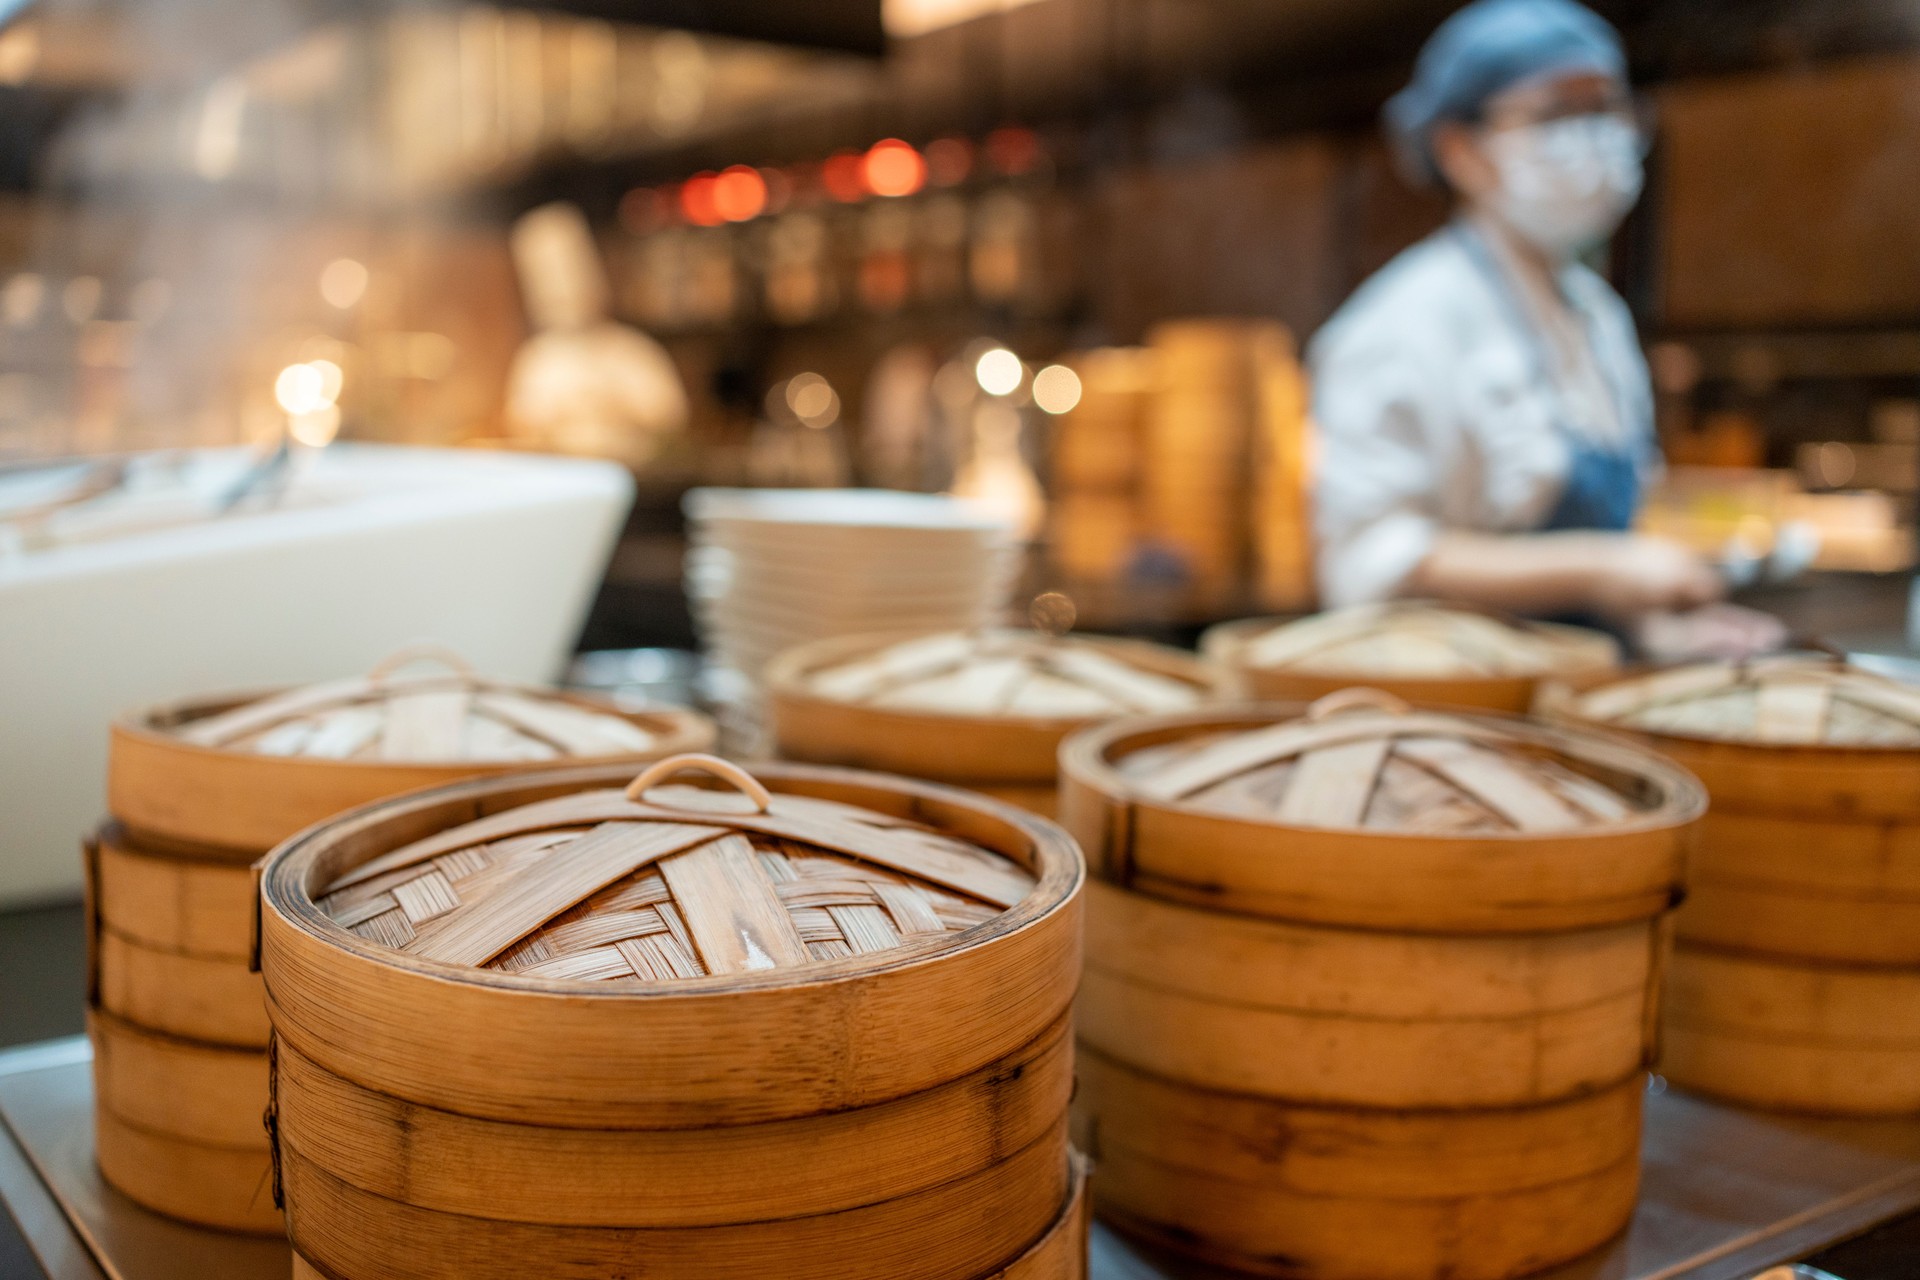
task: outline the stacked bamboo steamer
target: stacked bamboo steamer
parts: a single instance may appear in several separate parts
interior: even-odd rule
[[[583,1280],[642,1274],[792,1280],[1080,1280],[1085,1234],[1065,1128],[1073,1067],[1068,1011],[1079,975],[1081,859],[1059,828],[979,797],[876,775],[778,765],[754,772],[699,755],[663,761],[631,781],[615,767],[477,781],[416,793],[311,829],[278,849],[264,872],[260,954],[276,1040],[273,1121],[290,1238],[306,1267],[333,1280]],[[698,786],[666,782],[691,769],[713,775]]]
[[[1661,1070],[1682,1087],[1753,1105],[1838,1114],[1920,1113],[1920,689],[1833,660],[1782,658],[1751,663],[1692,666],[1611,683],[1571,700],[1574,715],[1639,732],[1703,779],[1713,801],[1694,854],[1689,900],[1679,915]]]
[[[982,632],[892,633],[826,641],[789,650],[768,669],[768,710],[776,751],[786,759],[869,768],[968,787],[1042,813],[1053,814],[1059,744],[1073,729],[1120,715],[1187,710],[1212,699],[1214,678],[1204,665],[1186,653],[1152,644],[995,630]]]
[[[1498,1280],[1562,1262],[1598,1246],[1627,1223],[1637,1190],[1640,1099],[1652,1040],[1668,913],[1681,885],[1684,834],[1705,807],[1697,782],[1631,743],[1514,720],[1416,712],[1377,691],[1355,690],[1321,701],[1305,718],[1279,721],[1257,709],[1122,721],[1078,733],[1062,749],[1062,814],[1095,866],[1089,893],[1088,966],[1076,1014],[1081,1050],[1077,1122],[1097,1166],[1096,1209],[1126,1231],[1218,1264],[1300,1280]]]
[[[1605,634],[1576,627],[1504,618],[1473,610],[1420,602],[1394,602],[1357,606],[1289,622],[1277,619],[1249,619],[1213,627],[1202,639],[1202,654],[1225,670],[1236,686],[1255,698],[1280,701],[1308,701],[1359,683],[1388,692],[1415,704],[1525,713],[1531,709],[1539,683],[1546,678],[1586,679],[1613,669],[1619,660],[1618,646]]]
[[[597,703],[486,682],[449,654],[449,672],[407,672],[418,651],[399,653],[367,676],[259,696],[191,701],[130,716],[112,727],[108,787],[110,820],[89,843],[91,1032],[95,1053],[97,1155],[107,1181],[147,1207],[203,1225],[277,1235],[282,1226],[269,1186],[267,1019],[259,978],[251,972],[256,862],[269,847],[313,822],[369,801],[431,783],[502,771],[547,768],[599,756],[641,761],[711,743],[711,725],[694,713],[672,710],[619,714]]]

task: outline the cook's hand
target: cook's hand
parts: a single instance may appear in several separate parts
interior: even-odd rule
[[[1727,587],[1719,572],[1685,545],[1669,539],[1647,535],[1630,535],[1609,539],[1597,565],[1594,586],[1594,604],[1598,612],[1616,619],[1634,621],[1652,613],[1688,611],[1721,600]]]
[[[1760,611],[1736,605],[1721,603],[1682,613],[1656,613],[1645,616],[1636,630],[1635,640],[1643,655],[1657,664],[1708,659],[1740,661],[1783,648],[1788,638],[1786,627],[1778,618]]]

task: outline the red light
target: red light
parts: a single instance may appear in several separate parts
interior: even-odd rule
[[[715,212],[725,221],[742,222],[757,217],[767,207],[767,184],[755,168],[744,165],[735,165],[721,172],[714,181],[712,191],[712,202]]]
[[[875,195],[893,197],[911,195],[920,190],[926,180],[926,166],[919,153],[909,144],[898,139],[886,139],[873,145],[866,154],[863,169],[866,185]]]
[[[718,175],[709,171],[694,175],[682,185],[679,196],[681,210],[684,217],[694,225],[708,227],[720,225],[725,219],[719,210],[716,201]]]
[[[864,171],[864,157],[861,152],[843,151],[830,156],[822,166],[822,182],[831,198],[843,202],[853,202],[863,199],[867,193]]]
[[[1034,169],[1041,159],[1041,149],[1038,137],[1030,128],[1008,126],[991,132],[985,142],[985,149],[991,162],[1002,173],[1015,176],[1027,173]]]
[[[974,158],[973,145],[964,138],[950,137],[934,140],[925,148],[925,158],[930,179],[937,186],[946,187],[956,185],[966,180],[972,169]]]

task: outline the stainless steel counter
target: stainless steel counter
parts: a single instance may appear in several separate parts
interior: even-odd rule
[[[1759,1115],[1656,1089],[1648,1101],[1643,1193],[1629,1232],[1604,1250],[1537,1280],[1744,1280],[1767,1266],[1799,1258],[1920,1205],[1920,1121],[1846,1122]],[[90,1050],[83,1037],[0,1052],[0,1197],[49,1280],[285,1280],[291,1264],[285,1244],[199,1231],[143,1211],[101,1183],[92,1159]],[[1096,1227],[1091,1250],[1091,1280],[1213,1280],[1223,1274],[1151,1255]]]

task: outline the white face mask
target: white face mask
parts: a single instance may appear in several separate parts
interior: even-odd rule
[[[1614,115],[1572,116],[1542,124],[1501,130],[1490,135],[1485,148],[1502,181],[1491,205],[1503,221],[1537,248],[1557,259],[1569,260],[1609,239],[1636,202],[1644,185],[1641,133],[1629,122]]]

